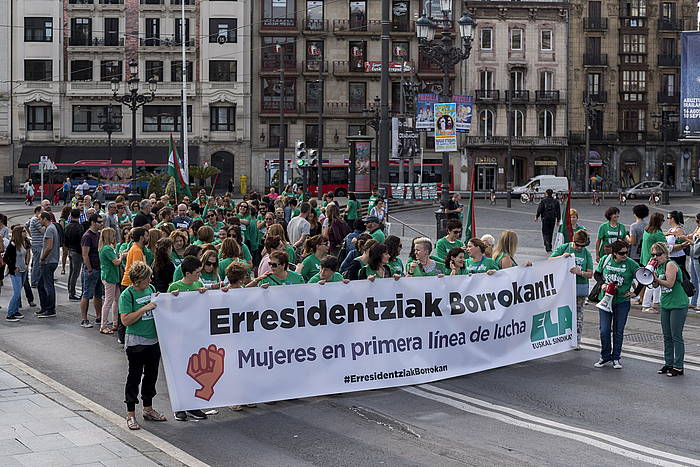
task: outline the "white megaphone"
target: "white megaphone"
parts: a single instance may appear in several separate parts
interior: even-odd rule
[[[648,264],[644,267],[638,268],[635,272],[635,280],[640,284],[645,286],[649,286],[653,283],[654,277],[654,271],[657,265],[656,259],[651,259]]]
[[[604,286],[605,295],[596,305],[596,307],[602,310],[607,312],[612,313],[612,302],[614,297],[616,293],[617,285],[614,281],[609,283]]]

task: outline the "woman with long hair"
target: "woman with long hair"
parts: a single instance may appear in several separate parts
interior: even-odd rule
[[[448,251],[444,261],[445,265],[445,272],[449,271],[449,275],[453,276],[458,275],[464,275],[468,274],[465,265],[465,251],[463,247],[456,247],[458,248],[453,248]]]
[[[351,280],[358,280],[360,270],[369,263],[369,258],[371,247],[379,243],[368,235],[367,238],[362,238],[358,237],[356,244],[356,250],[360,254],[350,261],[350,263],[345,272],[345,277]],[[349,257],[345,259],[348,261]]]
[[[392,271],[392,274],[404,275],[404,266],[402,261],[399,257],[401,252],[402,247],[400,238],[394,235],[388,235],[383,243],[387,246],[387,251],[390,256],[389,262],[388,264]]]
[[[348,193],[348,200],[344,212],[345,219],[349,226],[353,224],[353,223],[359,216],[358,212],[359,212],[361,206],[359,202],[358,202],[354,193]]]
[[[219,288],[221,281],[218,271],[218,256],[216,251],[208,250],[204,250],[200,256],[200,260],[202,264],[202,271],[200,275],[200,280],[206,288],[217,289]]]
[[[274,224],[268,228],[267,234],[268,236],[272,235],[280,237],[280,238],[284,244],[284,250],[288,255],[288,260],[290,264],[296,264],[296,256],[295,251],[293,246],[289,243],[286,231],[280,224]]]
[[[690,260],[691,265],[690,266],[691,280],[695,288],[695,295],[691,298],[689,307],[700,313],[700,307],[697,306],[698,298],[700,291],[700,257],[697,256],[700,255],[700,212],[695,217],[696,228],[688,237],[692,242]]]
[[[64,204],[59,218],[58,222],[62,227],[65,231],[66,225],[70,222],[70,218],[71,206]],[[68,256],[68,248],[62,246],[61,265],[61,274],[64,275],[66,274],[65,269],[66,263]]]
[[[251,269],[249,266],[247,261],[242,257],[242,249],[237,241],[233,238],[226,238],[222,243],[219,255],[218,264],[217,268],[219,277],[223,279],[226,277],[226,271],[229,265],[235,262],[241,263],[246,269],[249,275],[251,273]]]
[[[640,254],[640,264],[646,266],[652,258],[651,252],[651,248],[653,244],[666,241],[666,237],[662,230],[664,219],[663,214],[656,212],[651,215],[648,224],[643,233]],[[658,304],[660,299],[660,290],[658,286],[645,290],[642,302],[642,312],[647,313],[658,313],[658,310],[653,306]]]
[[[324,235],[328,237],[330,245],[330,254],[338,256],[337,255],[347,234],[351,233],[351,230],[341,215],[338,207],[333,201],[326,206],[326,217],[323,223],[323,227],[322,231]]]
[[[309,237],[314,237],[312,236],[320,235],[322,231],[322,226],[320,222],[319,223],[319,218],[318,214],[313,207],[308,213],[307,220],[310,224]]]
[[[264,241],[264,248],[263,250],[264,254],[258,266],[257,276],[261,276],[273,270],[269,267],[270,254],[274,251],[285,251],[285,247],[284,243],[280,237],[276,235],[267,235]]]
[[[153,271],[153,284],[157,291],[163,293],[167,292],[169,286],[173,281],[174,273],[176,267],[172,260],[173,242],[171,238],[165,237],[158,240],[155,247],[154,259],[152,267]]]
[[[398,274],[392,274],[392,271],[388,264],[390,257],[386,245],[378,243],[375,243],[369,250],[368,262],[360,271],[358,275],[358,279],[366,279],[373,281],[377,278],[387,278],[392,276],[396,279],[402,277]]]
[[[98,247],[100,264],[100,273],[104,288],[104,298],[101,312],[100,333],[105,334],[113,334],[117,327],[118,323],[118,309],[119,287],[121,280],[120,266],[122,258],[126,256],[126,253],[117,254],[116,249],[116,231],[109,227],[101,229]]]
[[[30,250],[31,246],[28,238],[26,229],[20,225],[14,225],[11,231],[10,242],[4,252],[3,259],[11,279],[13,294],[9,302],[6,314],[6,320],[12,322],[18,321],[24,317],[19,310],[19,305],[21,298],[21,294],[26,277],[30,260]]]
[[[288,270],[289,264],[287,253],[283,251],[275,251],[270,254],[270,265],[272,272],[256,278],[250,285],[258,285],[263,288],[267,288],[270,286],[302,284],[306,283],[301,275],[293,271]]]
[[[295,272],[301,274],[305,281],[307,281],[320,271],[320,267],[321,261],[329,254],[329,243],[328,238],[322,235],[316,235],[306,239],[304,247],[304,258],[302,262],[297,265]]]
[[[518,245],[518,236],[513,230],[506,230],[501,233],[492,254],[492,258],[498,265],[499,269],[503,269],[518,266],[515,260],[515,255]],[[523,265],[528,266],[533,265],[529,260]]]
[[[669,258],[676,262],[683,274],[684,278],[689,279],[690,275],[687,270],[686,265],[687,254],[685,250],[691,243],[683,228],[684,222],[684,217],[681,211],[674,210],[669,213],[667,217],[670,228],[666,233],[666,241],[669,246]]]
[[[176,230],[170,234],[170,239],[172,240],[173,246],[171,256],[173,263],[177,266],[179,265],[184,257],[185,250],[189,244],[189,237],[184,231],[180,230]]]

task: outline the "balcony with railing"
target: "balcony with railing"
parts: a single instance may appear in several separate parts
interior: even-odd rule
[[[100,37],[87,38],[79,37],[71,37],[69,41],[69,50],[77,48],[88,47],[124,47],[124,37],[106,37],[108,38]]]
[[[603,54],[597,53],[599,54],[583,54],[583,62],[584,66],[608,66],[608,54]]]
[[[480,89],[475,91],[475,98],[476,102],[495,102],[499,101],[500,94],[500,90]]]
[[[150,37],[146,38],[140,38],[139,43],[141,47],[151,47],[174,48],[181,48],[182,44],[179,40],[175,40],[174,38],[161,38]],[[194,39],[189,39],[185,41],[185,47],[194,47],[195,43]]]
[[[323,65],[323,71],[324,75],[330,71],[329,68],[328,61],[324,60],[309,60],[307,61],[302,61],[302,67],[301,65],[302,74],[307,75],[318,76],[318,74],[321,70],[321,66]]]
[[[545,104],[555,104],[559,102],[560,96],[560,92],[557,90],[535,90],[535,99],[536,103]]]
[[[333,31],[335,35],[350,35],[348,36],[357,35],[377,35],[381,34],[381,21],[377,20],[363,20],[363,21],[351,19],[348,20],[344,19],[333,19]]]
[[[333,74],[338,77],[358,77],[362,76],[369,77],[379,77],[375,74],[369,74],[365,76],[365,70],[363,61],[352,62],[348,61],[333,61]]]
[[[658,66],[673,67],[680,67],[681,59],[679,55],[663,54],[659,54],[657,57],[657,62]]]
[[[291,31],[297,29],[297,23],[295,17],[288,18],[284,17],[271,18],[267,17],[261,19],[261,23],[260,30],[263,31],[278,30]]]
[[[646,131],[638,131],[620,130],[618,133],[620,142],[643,142],[647,140],[647,135]]]
[[[173,5],[181,5],[183,1],[184,1],[185,6],[194,6],[196,2],[195,0],[174,0],[170,0],[170,4]]]
[[[279,115],[280,111],[280,106],[279,97],[262,99],[260,109],[260,115]],[[284,114],[297,114],[298,112],[297,104],[294,96],[286,96],[284,103]]]
[[[413,36],[415,33],[415,22],[410,20],[407,24],[404,22],[393,22],[391,25],[391,35],[400,36]]]
[[[361,113],[365,106],[366,105],[352,105],[347,102],[323,102],[323,112],[325,117],[348,117],[355,113]],[[321,106],[320,102],[316,101],[310,102],[300,102],[298,106],[298,114],[303,118],[318,118],[318,116]]]
[[[516,90],[514,91],[506,91],[506,103],[510,99],[512,103],[529,103],[529,90]]]
[[[260,74],[263,75],[275,74],[275,75],[279,74],[280,66],[279,56],[274,56],[271,58],[262,60],[260,68]],[[294,75],[300,73],[300,68],[294,57],[287,57],[283,60],[284,66],[284,71],[286,75]]]
[[[683,31],[683,19],[661,17],[663,18],[658,18],[657,25],[657,29],[660,31]]]
[[[604,31],[608,29],[608,23],[607,18],[597,17],[587,17],[583,19],[584,21],[584,30],[589,31]]]
[[[585,102],[587,97],[589,97],[592,103],[607,103],[608,99],[607,92],[605,91],[599,91],[595,93],[589,93],[585,91],[583,93],[583,102]]]
[[[667,91],[658,91],[657,94],[657,102],[664,104],[671,104],[680,105],[680,94],[676,91],[670,93]]]
[[[165,6],[165,0],[140,0],[141,7],[140,9],[145,11],[148,10],[164,10]]]
[[[568,146],[568,137],[562,137],[525,136],[515,136],[510,138],[513,146],[563,147]],[[507,146],[509,141],[509,136],[466,136],[466,146]]]
[[[623,29],[633,29],[635,30],[646,29],[648,25],[648,20],[646,17],[634,16],[624,16],[621,12],[620,21],[620,27]]]
[[[302,33],[306,35],[316,35],[329,32],[329,21],[325,19],[314,19],[304,18],[303,21],[303,26]]]

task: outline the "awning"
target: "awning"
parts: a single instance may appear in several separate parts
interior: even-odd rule
[[[73,164],[79,161],[108,161],[109,147],[105,146],[23,146],[18,163],[18,168],[27,168],[31,164],[38,163],[42,155],[46,155],[56,164]],[[135,157],[138,163],[167,165],[169,146],[135,146]],[[115,164],[126,163],[131,163],[131,146],[119,146],[111,147],[111,162]],[[199,165],[199,146],[189,146],[189,159],[190,165]]]

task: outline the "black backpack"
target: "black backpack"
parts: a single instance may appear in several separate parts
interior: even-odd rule
[[[64,246],[65,237],[64,230],[63,226],[59,223],[57,222],[53,222],[53,224],[57,230],[59,239],[59,246]]]

